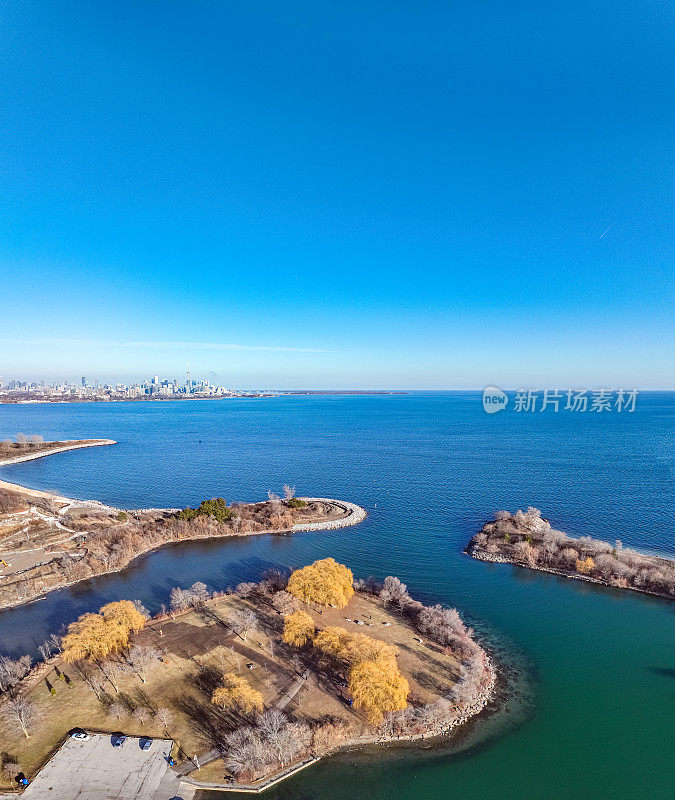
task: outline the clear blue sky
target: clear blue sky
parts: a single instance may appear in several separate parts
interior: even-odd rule
[[[428,2],[424,0],[256,2],[59,2],[5,2],[0,9],[0,374],[7,377],[134,378],[156,373],[181,377],[189,358],[193,374],[237,386],[443,388],[494,385],[675,387],[672,258],[672,13],[665,2]]]

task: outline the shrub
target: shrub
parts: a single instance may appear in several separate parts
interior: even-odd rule
[[[285,501],[288,507],[295,509],[303,508],[307,507],[307,502],[295,497],[293,497]]]
[[[227,505],[226,501],[222,498],[214,498],[202,501],[199,507],[195,509],[188,507],[184,509],[177,514],[178,519],[185,520],[191,520],[197,517],[202,516],[210,517],[221,523],[228,521],[232,516],[232,510]]]

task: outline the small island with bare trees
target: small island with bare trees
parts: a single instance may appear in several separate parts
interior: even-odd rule
[[[108,603],[97,613],[85,614],[40,646],[41,660],[33,666],[28,655],[18,659],[0,658],[0,727],[4,781],[11,786],[19,775],[33,777],[74,729],[100,733],[123,730],[130,736],[161,738],[170,743],[174,774],[193,787],[259,791],[342,748],[397,741],[421,741],[446,734],[483,710],[495,692],[496,672],[491,659],[455,609],[425,605],[412,598],[399,578],[355,580],[350,568],[327,557],[287,574],[273,568],[260,579],[215,593],[202,583],[172,589],[170,604],[152,617],[139,601],[123,600]]]
[[[671,599],[675,598],[675,561],[664,557],[640,553],[632,549],[624,548],[620,539],[613,544],[586,536],[574,538],[561,531],[553,529],[538,509],[530,507],[525,511],[519,510],[514,513],[498,511],[495,520],[487,523],[471,539],[466,549],[466,553],[479,560],[512,564],[618,588],[638,591]]]
[[[357,524],[365,518],[366,510],[353,503],[324,498],[296,497],[294,486],[284,485],[283,496],[270,491],[265,501],[248,503],[212,498],[205,500],[196,508],[148,509],[119,509],[91,500],[77,500],[0,481],[0,608],[22,604],[50,592],[90,578],[124,569],[138,556],[163,546],[186,541],[262,534],[283,535],[301,531],[328,530]],[[19,434],[15,440],[0,441],[0,467],[80,448],[114,445],[115,441],[104,439],[45,442],[42,437]]]

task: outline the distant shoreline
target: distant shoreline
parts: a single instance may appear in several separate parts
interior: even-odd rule
[[[65,398],[57,397],[53,398],[43,397],[33,399],[26,397],[14,399],[7,397],[0,397],[0,404],[17,405],[102,403],[159,402],[182,402],[192,400],[221,400],[244,399],[249,400],[277,398],[283,396],[402,396],[409,395],[410,391],[400,390],[283,390],[271,390],[267,393],[253,394],[240,394],[209,396],[200,396],[196,395],[161,397],[146,396],[140,397],[110,397],[106,396]]]
[[[18,463],[34,460],[58,453],[90,447],[113,445],[118,443],[114,440],[102,439],[100,440],[64,440],[65,444],[60,447],[33,452],[22,455],[0,460],[0,468]],[[15,492],[38,499],[46,499],[69,505],[75,504],[84,505],[89,505],[93,504],[97,507],[112,508],[97,501],[85,501],[61,496],[42,490],[31,489],[18,484],[11,483],[0,479],[0,488]]]

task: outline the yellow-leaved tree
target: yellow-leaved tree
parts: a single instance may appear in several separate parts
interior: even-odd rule
[[[222,676],[222,686],[216,688],[212,695],[211,702],[223,709],[234,711],[239,710],[251,715],[254,711],[263,712],[263,697],[260,692],[252,688],[244,678],[229,671]]]
[[[405,709],[407,705],[407,697],[409,693],[409,685],[407,680],[401,675],[395,662],[387,661],[364,661],[354,666],[350,673],[348,687],[353,699],[354,707],[363,709],[372,724],[379,724],[383,717],[384,713]]]
[[[326,558],[293,572],[290,577],[287,587],[289,593],[306,603],[315,603],[326,606],[333,605],[339,608],[343,608],[354,594],[353,583],[353,574],[350,569],[331,558]]]
[[[331,658],[349,667],[363,661],[390,661],[395,663],[396,651],[393,646],[360,633],[351,632],[339,627],[328,627],[318,632],[314,639],[314,647]]]
[[[315,626],[312,617],[305,611],[299,610],[284,616],[283,642],[296,647],[302,647],[309,642],[313,640],[315,632]]]
[[[74,622],[69,625],[67,634],[62,639],[62,649],[63,659],[69,663],[83,659],[101,661],[111,654],[123,650],[128,644],[129,631],[114,621],[107,620],[100,614],[87,613],[81,616]]]
[[[135,607],[134,603],[128,600],[113,602],[107,604],[100,609],[100,613],[106,621],[113,622],[124,628],[129,632],[138,632],[145,626],[145,616]]]
[[[584,560],[580,559],[576,561],[576,571],[582,574],[589,574],[595,566],[593,559],[589,556]]]

